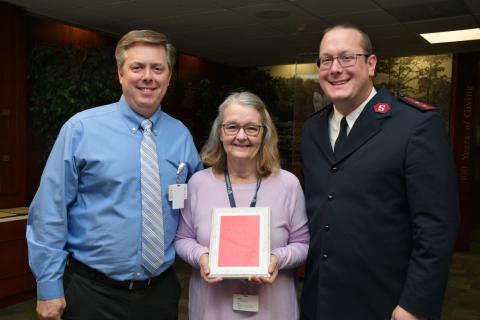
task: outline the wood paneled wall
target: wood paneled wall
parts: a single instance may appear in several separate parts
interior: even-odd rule
[[[0,50],[0,166],[0,208],[24,206],[26,201],[26,92],[26,18],[23,12],[18,8],[0,2],[0,37],[2,41],[2,50]]]
[[[450,119],[450,134],[457,170],[459,186],[460,211],[461,217],[456,246],[457,250],[465,251],[469,249],[471,232],[475,224],[475,219],[474,214],[478,214],[475,208],[475,200],[478,199],[478,190],[475,190],[476,152],[478,146],[476,129],[480,126],[476,115],[480,106],[480,53],[463,53],[454,55],[454,60],[452,78],[452,107]]]

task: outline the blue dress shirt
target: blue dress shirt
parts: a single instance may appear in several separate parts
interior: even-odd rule
[[[180,179],[183,183],[202,166],[191,136],[187,128],[180,122],[158,109],[151,119],[157,148],[161,182],[165,237],[165,262],[153,276],[142,266],[141,255],[142,218],[140,168],[140,146],[143,134],[140,125],[144,118],[132,110],[122,96],[119,102],[79,112],[64,124],[51,152],[41,179],[39,188],[30,206],[27,228],[27,237],[30,266],[36,278],[38,299],[43,301],[64,296],[62,280],[66,261],[69,254],[79,261],[117,280],[145,279],[160,274],[173,264],[175,256],[173,244],[179,218],[179,210],[172,209],[168,196],[168,186],[175,183],[178,164],[182,161],[187,165]]]

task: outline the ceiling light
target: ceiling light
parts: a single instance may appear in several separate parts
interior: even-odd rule
[[[480,28],[476,28],[472,29],[468,29],[451,31],[430,33],[419,34],[431,44],[439,43],[456,42],[463,41],[480,40]]]

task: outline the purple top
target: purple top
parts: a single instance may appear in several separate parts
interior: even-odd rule
[[[215,177],[210,168],[198,172],[192,176],[188,184],[188,197],[185,204],[174,244],[177,254],[194,268],[191,275],[189,289],[189,320],[242,319],[298,319],[299,315],[294,278],[295,272],[294,268],[305,262],[308,249],[309,237],[303,192],[297,178],[292,174],[283,170],[263,180],[258,192],[257,207],[271,207],[271,251],[279,260],[279,274],[273,285],[264,285],[249,283],[245,280],[227,279],[215,284],[209,284],[202,279],[199,273],[199,258],[204,253],[208,253],[211,228],[211,214],[214,207],[225,208],[230,206],[224,181]],[[232,310],[233,295],[238,293],[259,295],[259,313]],[[238,207],[248,207],[255,191],[256,183],[249,184],[232,184],[234,195]]]

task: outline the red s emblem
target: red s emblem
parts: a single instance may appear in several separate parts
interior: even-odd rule
[[[382,114],[387,113],[391,109],[389,104],[387,103],[377,103],[373,108],[376,113],[380,113]]]

